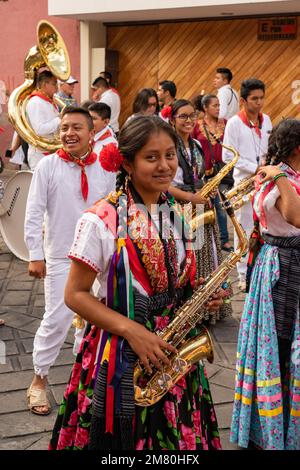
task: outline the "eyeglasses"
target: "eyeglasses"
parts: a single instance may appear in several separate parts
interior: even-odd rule
[[[155,107],[156,109],[157,103],[148,103],[148,108]]]
[[[175,115],[174,117],[186,122],[189,118],[192,121],[196,121],[198,118],[199,114],[196,112],[193,113],[188,115],[189,114],[185,114]]]

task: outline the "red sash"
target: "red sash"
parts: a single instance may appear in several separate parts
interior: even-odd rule
[[[94,139],[94,142],[102,141],[110,137],[112,137],[112,132],[108,129],[105,133],[96,139]]]
[[[60,148],[57,152],[57,155],[65,161],[77,163],[76,164],[81,167],[81,189],[83,198],[86,202],[88,195],[88,182],[85,170],[85,166],[93,164],[97,159],[97,155],[96,154],[92,152],[83,160],[76,159],[64,150]]]
[[[250,128],[254,128],[255,131],[257,135],[261,138],[261,130],[264,118],[262,113],[259,113],[258,118],[258,123],[254,123],[251,121],[249,119],[247,115],[245,110],[241,110],[238,114],[239,118],[241,119],[244,124]]]
[[[37,96],[45,101],[50,103],[51,104],[52,104],[56,111],[59,111],[57,106],[54,102],[53,100],[52,100],[47,96],[37,90],[35,90],[30,94],[29,99],[35,96]]]

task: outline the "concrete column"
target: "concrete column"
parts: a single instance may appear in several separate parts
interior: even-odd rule
[[[81,94],[81,100],[83,101],[89,99],[91,83],[101,70],[105,70],[105,58],[106,36],[106,28],[101,22],[84,21],[80,21],[80,65],[81,74],[80,78]]]

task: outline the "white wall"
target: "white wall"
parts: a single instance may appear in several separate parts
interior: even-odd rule
[[[209,0],[103,0],[80,0],[76,1],[70,0],[48,0],[49,15],[66,16],[83,20],[104,21],[130,21],[174,19],[222,16],[240,15],[276,13],[300,12],[300,0],[250,0]]]
[[[80,67],[81,74],[80,78],[81,94],[81,101],[89,99],[90,88],[92,81],[95,77],[96,70],[100,71],[105,69],[105,57],[97,52],[92,51],[99,50],[104,51],[106,46],[106,28],[102,23],[86,21],[80,21],[80,57],[81,69]]]

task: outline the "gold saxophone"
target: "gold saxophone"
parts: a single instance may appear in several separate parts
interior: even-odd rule
[[[224,193],[226,199],[230,200],[232,206],[235,211],[242,207],[246,202],[250,201],[254,194],[255,190],[255,175],[244,179],[240,181],[240,183],[228,191]]]
[[[234,167],[237,162],[240,155],[239,154],[237,150],[231,146],[228,146],[220,142],[223,148],[224,148],[233,153],[233,159],[228,163],[213,177],[199,190],[196,194],[205,198],[209,197],[210,193],[216,188],[218,187],[222,180]]]
[[[233,153],[233,159],[228,163],[219,171],[217,175],[210,179],[196,194],[206,198],[218,187],[222,180],[234,167],[239,157],[239,152],[231,146],[227,146],[217,139],[222,146],[224,148]],[[194,231],[200,226],[207,224],[214,224],[216,219],[215,209],[210,209],[198,215],[196,208],[193,208],[192,215],[192,219],[190,223],[191,229]]]
[[[220,287],[227,278],[229,273],[234,269],[237,263],[247,251],[247,239],[242,228],[236,219],[233,209],[229,201],[224,200],[224,207],[230,217],[239,240],[239,245],[237,251],[230,254],[195,292],[178,310],[175,317],[167,327],[157,334],[165,341],[171,344],[179,350],[177,354],[166,352],[170,360],[170,366],[164,366],[162,370],[157,370],[148,378],[139,360],[134,367],[134,389],[136,406],[151,406],[160,400],[177,382],[182,377],[190,370],[193,364],[206,357],[211,363],[213,360],[213,352],[212,341],[208,332],[205,327],[197,337],[188,339],[185,338],[191,330],[203,319],[203,313],[204,307],[211,297]],[[145,380],[146,384],[140,385],[141,375]]]
[[[230,201],[233,209],[235,211],[239,210],[244,204],[251,200],[254,195],[255,191],[255,175],[244,179],[236,186],[229,190],[224,193],[225,198]],[[210,209],[193,217],[190,224],[192,231],[196,231],[200,226],[207,224],[214,224],[216,219],[215,209]]]

